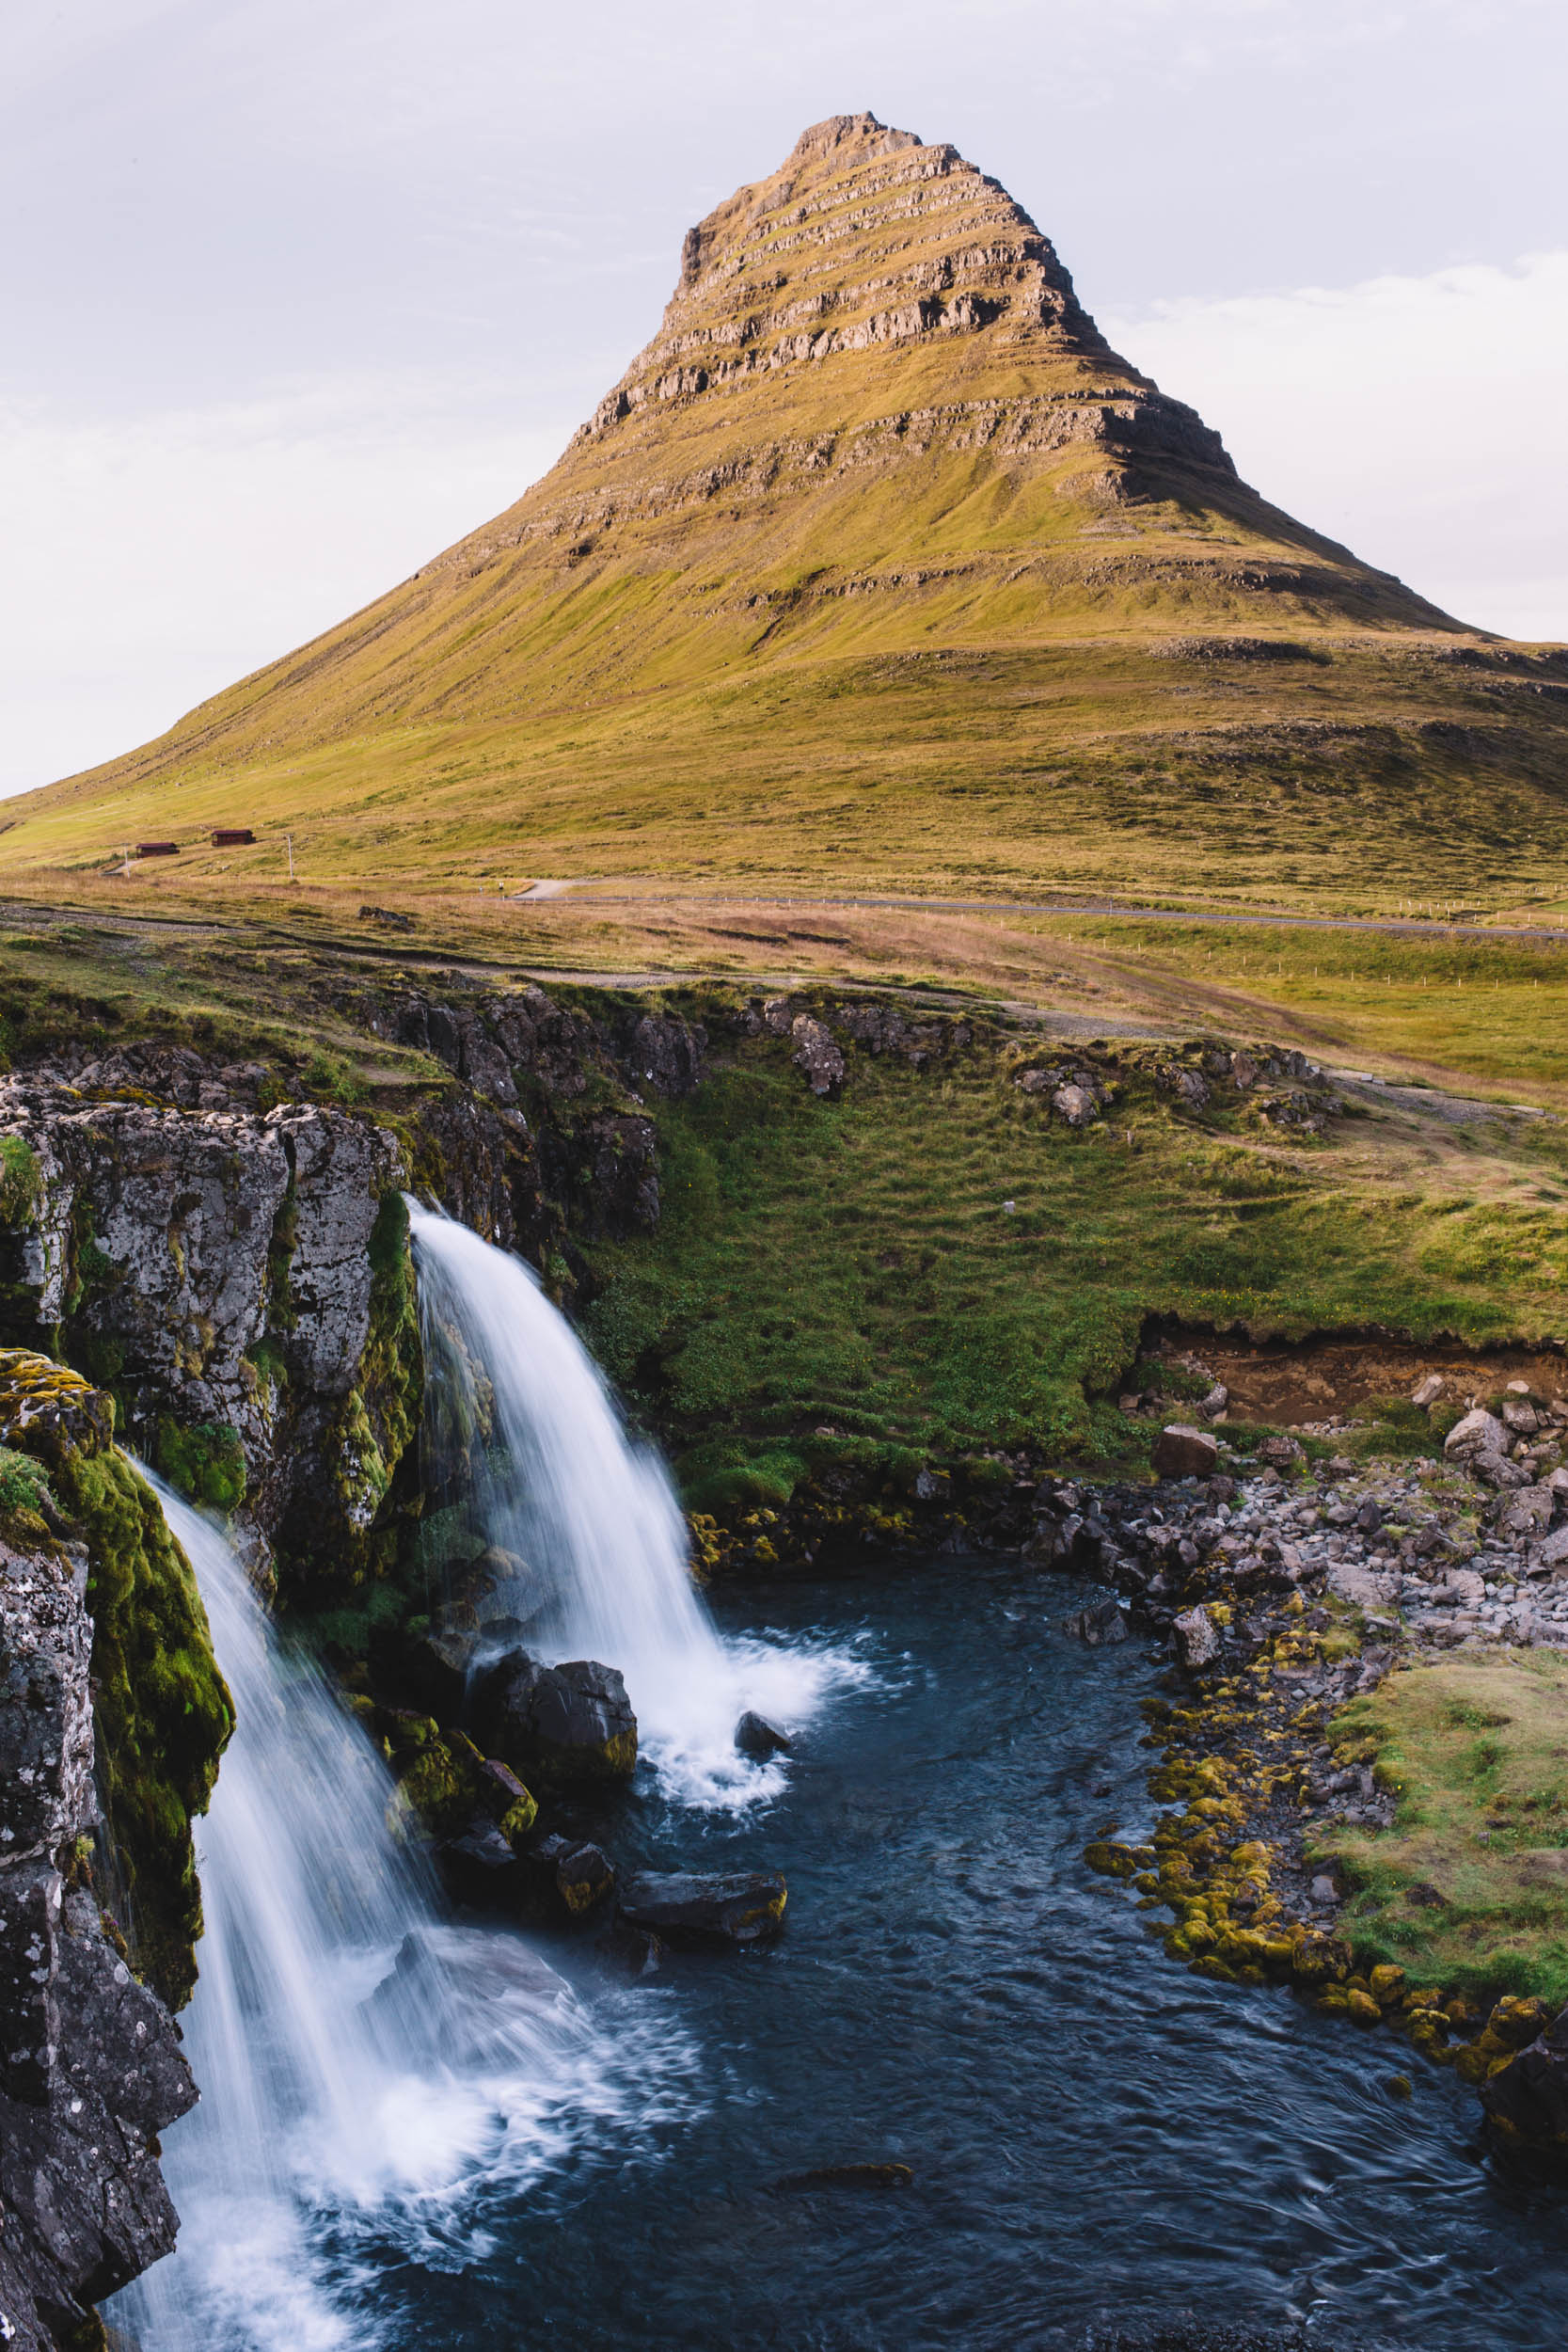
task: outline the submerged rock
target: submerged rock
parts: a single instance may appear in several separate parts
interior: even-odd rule
[[[739,1753],[759,1759],[777,1752],[789,1753],[794,1745],[790,1735],[768,1719],[753,1711],[748,1710],[739,1717],[735,1733],[735,1746]]]
[[[781,2192],[800,2192],[823,2189],[895,2189],[911,2186],[914,2176],[911,2166],[900,2162],[874,2161],[827,2165],[783,2178],[773,2185]]]
[[[1091,1646],[1113,1645],[1126,1640],[1126,1623],[1120,1602],[1113,1596],[1091,1602],[1067,1619],[1067,1629]]]
[[[1532,2145],[1560,2151],[1568,2149],[1568,2010],[1480,2087],[1481,2101],[1488,2115],[1510,2134]]]
[[[520,1652],[514,1652],[484,1675],[475,1690],[474,1711],[483,1743],[516,1770],[560,1787],[584,1787],[629,1779],[637,1759],[637,1724],[620,1671],[594,1661],[574,1661],[550,1668]]]
[[[597,1939],[595,1949],[607,1966],[630,1980],[637,1981],[657,1973],[665,1947],[657,1934],[621,1919]]]
[[[664,1874],[641,1873],[624,1881],[620,1890],[620,1909],[627,1922],[673,1937],[685,1936],[748,1945],[769,1939],[780,1931],[788,1893],[783,1877],[773,1873],[711,1875],[679,1872]]]

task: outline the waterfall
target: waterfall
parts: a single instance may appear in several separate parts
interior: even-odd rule
[[[632,1442],[598,1369],[529,1267],[454,1221],[409,1202],[426,1360],[427,1422],[437,1468],[449,1478],[460,1464],[473,1544],[496,1545],[517,1564],[509,1598],[531,1650],[551,1661],[586,1656],[621,1669],[639,1721],[640,1744],[668,1792],[688,1804],[728,1805],[778,1791],[783,1768],[748,1762],[734,1751],[735,1724],[747,1708],[799,1726],[835,1681],[860,1678],[855,1661],[816,1648],[750,1640],[721,1642],[690,1576],[684,1523],[665,1469],[654,1450]]]
[[[391,1783],[379,1756],[313,1669],[281,1654],[242,1566],[216,1529],[160,1486],[165,1515],[194,1565],[237,1716],[208,1817],[197,1826],[204,1915],[198,1989],[182,2026],[201,2102],[165,2136],[165,2171],[182,2222],[177,2249],[115,2301],[110,2317],[146,2352],[357,2352],[384,2340],[370,2315],[370,2285],[390,2258],[461,2269],[488,2245],[486,2217],[569,2157],[578,2164],[596,2147],[622,2162],[660,2110],[667,2115],[693,2061],[679,2035],[644,2003],[618,2016],[612,2037],[521,1939],[501,1930],[443,1925],[425,1868],[388,1826]]]

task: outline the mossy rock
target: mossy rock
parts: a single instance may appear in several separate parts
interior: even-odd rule
[[[465,1826],[474,1810],[479,1791],[478,1773],[465,1742],[432,1737],[418,1749],[411,1765],[399,1781],[396,1802],[428,1832],[438,1836],[454,1835]]]
[[[187,2000],[196,1978],[194,1947],[202,1921],[189,1819],[205,1808],[233,1722],[231,1700],[215,1663],[204,1610],[190,1565],[172,1536],[152,1490],[113,1445],[111,1401],[74,1373],[29,1351],[0,1351],[0,1433],[14,1454],[0,1454],[0,1481],[18,1488],[17,1512],[29,1510],[23,1485],[41,1502],[45,1492],[18,1455],[43,1462],[58,1507],[78,1524],[89,1552],[87,1603],[95,1624],[92,1657],[99,1779],[125,1898],[135,1966],[174,2008]]]
[[[114,1414],[110,1398],[75,1372],[33,1350],[0,1349],[0,1442],[53,1464],[70,1456],[91,1458],[113,1445]]]

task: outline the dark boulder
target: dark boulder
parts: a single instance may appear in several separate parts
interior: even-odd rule
[[[613,1891],[615,1881],[612,1867],[600,1848],[591,1842],[575,1846],[558,1860],[555,1876],[557,1889],[568,1911],[577,1917],[591,1910]]]
[[[1170,1424],[1162,1430],[1152,1449],[1152,1467],[1159,1477],[1178,1480],[1189,1476],[1208,1477],[1214,1470],[1218,1460],[1218,1441],[1209,1431],[1183,1424]]]
[[[623,1056],[634,1084],[648,1084],[665,1095],[679,1096],[692,1092],[702,1081],[706,1033],[701,1026],[693,1028],[677,1017],[645,1014],[638,1020]]]
[[[450,1561],[446,1572],[449,1597],[440,1616],[447,1629],[476,1631],[494,1639],[498,1629],[519,1622],[527,1624],[544,1608],[550,1596],[544,1579],[521,1557],[499,1546],[489,1546],[471,1561]]]
[[[1534,2147],[1568,2152],[1568,2011],[1562,2014],[1497,2073],[1482,2083],[1480,2093],[1483,2108],[1508,2134]]]
[[[495,1758],[486,1758],[478,1769],[479,1800],[514,1845],[535,1825],[538,1806],[531,1794],[509,1766]]]
[[[790,1753],[793,1744],[791,1737],[779,1726],[754,1711],[747,1710],[739,1719],[735,1730],[735,1745],[738,1752],[752,1757],[761,1759],[776,1752]]]
[[[476,1645],[471,1635],[432,1627],[408,1642],[401,1658],[401,1681],[410,1696],[440,1721],[453,1721],[461,1714]]]
[[[779,1931],[787,1899],[785,1882],[774,1872],[704,1876],[690,1873],[641,1873],[623,1882],[620,1891],[621,1915],[630,1923],[673,1938],[688,1937],[747,1945],[768,1940]]]
[[[482,1676],[474,1690],[473,1711],[483,1745],[531,1780],[563,1788],[588,1787],[629,1779],[637,1758],[637,1723],[620,1672],[598,1661],[573,1661],[549,1668],[520,1651],[511,1653]]]
[[[463,1835],[447,1842],[440,1850],[442,1870],[451,1892],[457,1900],[481,1909],[515,1908],[531,1890],[531,1876],[524,1862],[497,1823],[480,1816]]]

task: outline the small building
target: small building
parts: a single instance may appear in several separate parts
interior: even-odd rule
[[[214,848],[223,848],[253,844],[256,837],[253,830],[246,828],[222,828],[212,831],[211,843]]]
[[[179,845],[171,841],[150,841],[136,844],[135,853],[137,858],[174,856],[179,854]]]

